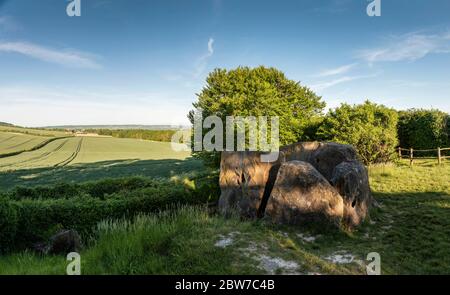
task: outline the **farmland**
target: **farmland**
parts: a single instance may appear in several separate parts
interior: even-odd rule
[[[176,152],[172,150],[170,143],[131,139],[124,139],[105,137],[78,137],[72,136],[68,137],[63,133],[47,133],[43,130],[44,134],[53,136],[43,136],[14,132],[0,132],[0,154],[5,154],[5,157],[0,158],[0,189],[10,189],[17,185],[40,185],[54,183],[62,181],[75,182],[93,180],[108,177],[128,176],[133,175],[168,177],[200,168],[200,163],[194,160],[182,161],[190,156],[190,152]]]

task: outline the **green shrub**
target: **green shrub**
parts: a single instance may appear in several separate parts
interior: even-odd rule
[[[16,207],[9,200],[5,198],[0,197],[0,253],[3,253],[9,251],[13,245],[14,239],[16,235],[18,223],[18,219]]]
[[[398,133],[401,147],[405,148],[424,149],[434,149],[438,147],[446,147],[450,145],[449,137],[450,133],[449,127],[450,122],[448,114],[445,113],[438,110],[411,109],[406,111],[400,111],[399,116]]]
[[[2,230],[0,234],[1,245],[10,245],[11,249],[4,247],[4,251],[27,248],[38,242],[46,240],[59,229],[75,229],[85,238],[89,237],[93,229],[98,222],[105,219],[131,218],[141,213],[157,212],[178,204],[188,204],[192,205],[203,204],[217,197],[218,184],[217,174],[199,176],[198,178],[181,182],[149,179],[136,177],[117,179],[110,179],[82,184],[73,184],[69,185],[59,184],[52,187],[18,188],[1,197],[0,210],[0,223]],[[186,181],[193,184],[187,186]]]
[[[157,187],[161,186],[165,184],[165,182],[151,179],[147,178],[137,177],[128,177],[130,178],[109,179],[105,179],[100,181],[94,182],[90,182],[82,185],[82,190],[88,194],[93,197],[99,198],[103,198],[107,195],[122,191],[132,191],[140,188],[151,187]]]
[[[343,104],[339,107],[329,112],[318,130],[318,137],[323,140],[333,141],[353,145],[360,156],[362,161],[366,164],[385,162],[391,161],[395,156],[395,149],[398,144],[397,133],[397,123],[398,119],[397,112],[392,109],[366,101],[364,104],[351,106],[347,104]]]
[[[29,187],[18,186],[11,192],[7,194],[10,198],[17,200],[26,199],[66,199],[84,195],[95,198],[103,198],[107,195],[122,191],[130,191],[141,188],[148,187],[157,187],[163,185],[164,182],[148,178],[138,177],[126,177],[128,178],[109,179],[105,179],[93,182],[88,182],[81,184],[61,183],[51,186]]]
[[[77,196],[82,193],[79,185],[73,184],[64,183],[60,183],[53,186],[29,187],[25,187],[21,186],[17,187],[9,194],[10,198],[18,200],[23,199],[48,199],[69,198]]]

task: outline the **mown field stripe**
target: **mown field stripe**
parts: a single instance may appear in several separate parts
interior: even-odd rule
[[[8,150],[13,149],[26,144],[36,139],[34,138],[30,138],[32,139],[29,139],[25,141],[20,143],[13,146],[7,147],[6,150]]]
[[[18,136],[19,135],[13,135],[13,136],[6,138],[0,141],[0,143],[2,143],[12,139]]]
[[[68,139],[66,139],[66,140],[53,150],[49,151],[32,158],[20,161],[2,165],[0,165],[0,168],[2,168],[10,166],[16,166],[19,164],[27,163],[31,163],[39,161],[43,159],[60,150],[68,141]]]
[[[13,152],[10,153],[0,154],[0,158],[3,158],[15,156],[26,152],[30,152],[35,151],[39,149],[44,147],[50,143],[56,140],[64,139],[65,138],[70,138],[74,136],[66,136],[68,137],[63,137],[51,138],[43,142],[42,142],[30,149]]]
[[[77,146],[77,148],[75,152],[71,154],[71,156],[65,160],[53,166],[56,167],[62,167],[66,166],[72,162],[77,157],[79,152],[80,152],[83,140],[83,138],[81,137]]]

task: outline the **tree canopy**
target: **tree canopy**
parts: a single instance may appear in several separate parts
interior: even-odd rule
[[[297,82],[289,79],[280,70],[261,66],[256,68],[244,67],[239,67],[233,70],[217,69],[210,73],[206,81],[206,85],[198,96],[198,100],[192,105],[197,109],[201,109],[203,117],[215,115],[224,120],[226,116],[278,116],[280,127],[280,145],[292,143],[301,140],[308,140],[307,131],[313,118],[320,115],[325,105],[320,96],[316,95],[313,91]],[[195,155],[212,160],[217,163],[217,154],[213,155],[203,152],[194,153]],[[194,111],[190,111],[188,118],[194,124]]]

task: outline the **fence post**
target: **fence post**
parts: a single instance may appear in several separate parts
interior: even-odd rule
[[[400,148],[399,146],[398,150],[398,154],[400,159],[402,158],[401,146]]]
[[[410,165],[412,168],[413,164],[413,148],[410,148]]]
[[[438,152],[438,164],[441,165],[441,150],[439,146],[437,150]]]

